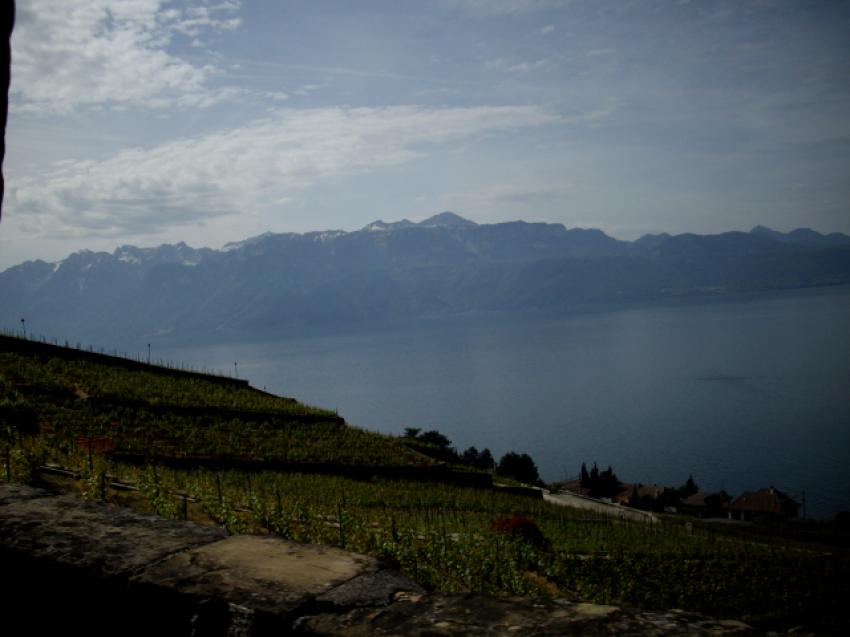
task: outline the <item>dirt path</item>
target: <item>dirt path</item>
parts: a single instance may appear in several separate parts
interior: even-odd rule
[[[608,503],[567,492],[560,492],[556,493],[544,492],[544,500],[560,506],[566,506],[594,511],[603,515],[614,517],[627,520],[648,523],[658,523],[658,518],[653,513],[629,508],[616,504]]]

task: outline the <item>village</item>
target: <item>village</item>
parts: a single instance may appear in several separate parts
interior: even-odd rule
[[[580,476],[557,485],[559,491],[650,512],[688,515],[705,519],[722,519],[755,522],[773,522],[797,518],[801,511],[805,518],[805,500],[801,503],[789,495],[772,486],[745,492],[735,497],[723,491],[701,491],[691,476],[681,487],[669,487],[656,484],[628,483],[620,482],[610,466],[601,472],[595,463],[590,470],[583,463]]]

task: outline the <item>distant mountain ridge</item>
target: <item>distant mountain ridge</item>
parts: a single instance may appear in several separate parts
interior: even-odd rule
[[[0,327],[16,329],[22,316],[44,333],[70,339],[237,338],[242,335],[275,335],[294,328],[370,324],[473,312],[542,310],[560,312],[579,306],[850,283],[850,237],[841,233],[823,234],[805,228],[782,234],[759,225],[748,232],[731,232],[714,235],[646,235],[632,242],[617,240],[596,229],[566,228],[561,224],[517,222],[477,224],[451,212],[443,212],[422,221],[374,222],[355,232],[336,230],[303,233],[266,233],[216,249],[192,248],[184,243],[148,248],[121,246],[112,253],[80,251],[55,264],[32,260],[0,272]]]

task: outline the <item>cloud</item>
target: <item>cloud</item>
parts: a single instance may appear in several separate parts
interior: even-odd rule
[[[549,24],[540,29],[540,33],[546,35],[553,33],[555,29],[554,25],[550,24]]]
[[[484,61],[484,65],[487,70],[496,71],[506,71],[512,73],[523,74],[540,69],[549,64],[550,60],[545,58],[532,62],[521,62],[512,64],[502,57]]]
[[[612,55],[617,52],[617,48],[609,47],[607,48],[596,48],[587,50],[584,54],[588,57],[592,57],[607,56]]]
[[[595,127],[610,119],[615,114],[621,111],[625,104],[623,100],[613,97],[609,97],[602,100],[596,108],[576,114],[571,117],[565,118],[564,122],[575,124],[583,124],[591,127]]]
[[[445,3],[452,7],[459,8],[475,15],[486,16],[506,16],[560,8],[569,5],[571,0],[444,0]]]
[[[560,118],[540,108],[528,106],[431,109],[409,106],[371,108],[282,110],[270,117],[230,131],[175,141],[149,149],[129,149],[101,161],[66,160],[55,165],[49,174],[18,179],[9,184],[9,212],[27,221],[28,231],[43,236],[81,237],[156,234],[169,227],[201,223],[212,218],[242,213],[257,214],[275,209],[302,189],[337,178],[402,164],[437,150],[438,145],[467,140],[486,134],[554,123]]]
[[[308,84],[295,89],[291,94],[301,97],[305,97],[318,90],[323,88],[323,85],[319,84]]]
[[[545,66],[549,63],[549,60],[544,58],[533,62],[524,62],[507,67],[508,71],[516,73],[526,73],[537,70]]]
[[[31,0],[26,4],[19,4],[16,28],[13,35],[13,106],[21,111],[67,113],[80,106],[102,106],[119,107],[206,106],[227,97],[227,92],[210,88],[208,82],[217,73],[213,67],[196,65],[168,51],[173,37],[178,34],[200,41],[203,34],[232,30],[238,27],[240,19],[232,14],[241,6],[236,2],[223,2],[214,6],[191,5],[179,8],[164,8],[164,0]]]

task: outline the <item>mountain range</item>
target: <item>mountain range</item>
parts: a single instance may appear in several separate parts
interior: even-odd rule
[[[21,317],[33,332],[70,340],[121,342],[138,339],[215,339],[278,335],[296,329],[335,329],[340,326],[381,325],[396,321],[479,312],[569,311],[578,307],[850,283],[850,236],[838,233],[825,235],[805,228],[784,234],[758,225],[749,232],[730,232],[714,235],[646,235],[632,242],[616,240],[597,229],[568,229],[559,224],[516,222],[479,225],[448,211],[421,221],[374,222],[355,232],[266,233],[219,249],[192,248],[183,243],[149,248],[121,246],[112,253],[80,251],[57,263],[30,261],[0,272],[0,328],[19,331]]]

